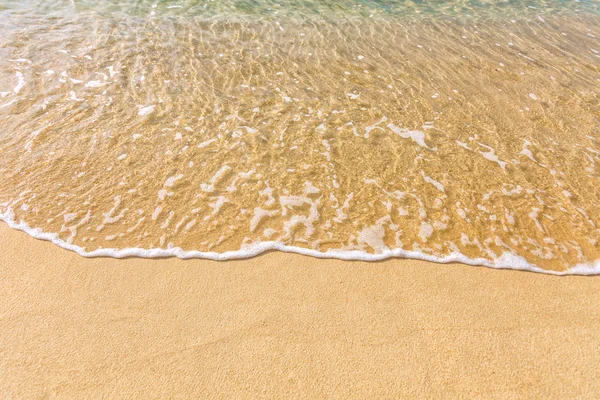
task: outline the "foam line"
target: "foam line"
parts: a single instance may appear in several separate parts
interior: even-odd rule
[[[389,250],[379,254],[372,254],[356,250],[349,251],[335,250],[324,252],[292,246],[285,245],[279,242],[263,242],[247,246],[239,250],[220,253],[216,252],[203,252],[195,250],[186,251],[178,247],[166,249],[156,248],[149,249],[137,248],[116,249],[111,247],[87,252],[84,248],[69,243],[59,238],[57,234],[44,232],[38,228],[31,228],[25,221],[15,222],[14,213],[10,208],[6,213],[0,213],[0,220],[4,221],[9,227],[22,231],[37,239],[49,241],[65,249],[70,250],[84,257],[100,257],[123,258],[129,257],[150,258],[165,258],[176,257],[182,259],[208,259],[217,261],[250,258],[265,252],[274,250],[305,255],[317,258],[328,258],[352,261],[379,261],[392,258],[401,258],[422,260],[438,263],[460,263],[473,266],[483,266],[498,269],[506,269],[521,270],[554,275],[600,275],[600,259],[590,263],[578,264],[563,272],[545,270],[527,262],[524,258],[511,253],[506,252],[500,257],[493,261],[481,258],[471,259],[457,252],[444,257],[437,257],[414,251],[398,249]]]

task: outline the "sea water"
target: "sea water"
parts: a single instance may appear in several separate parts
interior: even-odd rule
[[[599,273],[600,261],[600,1],[351,0],[296,1],[0,0],[0,218],[10,225],[87,256],[202,257],[216,259],[247,257],[272,249],[345,259],[378,260],[395,256],[559,273]]]

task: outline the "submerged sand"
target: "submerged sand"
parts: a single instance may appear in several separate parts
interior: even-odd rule
[[[48,14],[33,9],[6,13],[7,26],[1,27],[0,98],[0,211],[88,251],[101,249],[154,248],[223,253],[270,241],[312,251],[360,251],[366,256],[396,250],[441,258],[457,254],[494,263],[506,252],[547,270],[561,271],[600,259],[600,225],[599,59],[600,16],[569,7],[532,9],[512,4],[503,13],[457,12],[443,17],[425,13],[357,15],[287,14],[258,18],[226,13],[217,17],[161,5],[146,15],[109,12],[99,5],[79,9],[66,5]]]
[[[600,353],[598,342],[600,335],[600,280],[592,277],[555,277],[541,274],[396,259],[377,263],[324,260],[277,252],[241,261],[217,262],[202,260],[84,258],[0,224],[0,390],[2,398],[95,398],[104,397],[171,398],[391,398],[408,397],[553,398],[593,398],[600,390]]]

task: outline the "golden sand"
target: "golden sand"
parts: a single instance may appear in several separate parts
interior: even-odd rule
[[[0,81],[9,93],[0,102],[0,175],[0,211],[88,251],[104,248],[177,248],[221,253],[268,241],[317,251],[354,250],[380,255],[396,248],[441,258],[453,254],[493,261],[507,252],[545,269],[561,271],[600,258],[600,145],[598,141],[600,86],[599,52],[600,19],[592,15],[527,15],[514,17],[408,18],[390,17],[326,19],[171,19],[101,18],[83,13],[52,25],[4,37]],[[14,14],[15,26],[34,24]]]
[[[88,259],[10,229],[0,222],[0,372],[0,398],[270,398],[566,398],[593,399],[599,391],[600,280],[589,277],[557,277],[531,273],[403,260],[370,263],[323,260],[283,253],[272,253],[251,259],[223,262],[200,260]]]
[[[36,235],[53,234],[55,243],[85,251],[132,248],[211,252],[246,251],[265,241],[316,252],[336,251],[361,257],[396,254],[414,257],[461,257],[492,265],[505,254],[548,270],[562,271],[600,259],[600,138],[599,9],[593,2],[522,2],[468,1],[290,1],[283,5],[272,1],[76,1],[0,0],[0,218]],[[600,280],[587,277],[563,277],[398,259],[370,263],[319,259],[278,252],[238,261],[86,258],[0,225],[0,398],[14,398],[594,398],[599,392]]]

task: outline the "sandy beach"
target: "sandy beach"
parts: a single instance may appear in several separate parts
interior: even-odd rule
[[[0,399],[172,399],[429,399],[600,399],[600,0],[526,0],[306,0],[300,1],[0,0],[0,365]]]
[[[600,324],[600,280],[593,277],[559,277],[523,272],[402,260],[371,263],[316,259],[277,252],[242,261],[215,262],[202,260],[85,258],[0,224],[0,317],[0,397],[7,398],[359,398],[440,397],[519,398],[593,398],[600,390]]]

